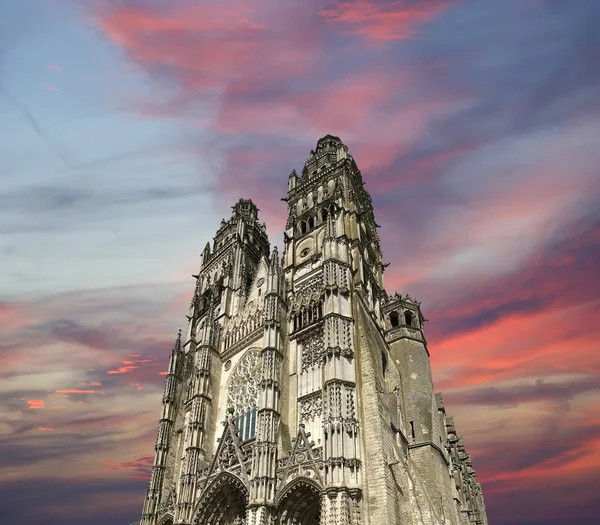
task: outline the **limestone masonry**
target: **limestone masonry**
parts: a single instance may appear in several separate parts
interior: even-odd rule
[[[301,172],[289,175],[287,201],[289,214],[284,235],[283,258],[270,245],[265,226],[258,221],[258,208],[249,200],[240,199],[203,252],[185,334],[178,336],[170,357],[151,478],[143,508],[142,525],[196,524],[201,525],[331,525],[488,524],[482,494],[469,456],[451,418],[446,415],[441,395],[434,391],[420,303],[406,295],[388,295],[384,288],[381,249],[371,200],[354,159],[339,138],[329,135],[319,140]]]

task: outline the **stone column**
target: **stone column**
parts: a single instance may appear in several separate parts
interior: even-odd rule
[[[157,439],[155,446],[155,454],[150,483],[144,503],[141,525],[155,525],[157,516],[158,506],[160,502],[163,488],[164,476],[171,433],[175,417],[175,402],[177,387],[181,380],[181,374],[184,357],[181,347],[181,332],[180,330],[170,356],[168,372],[166,378],[164,392],[162,400],[162,410]]]
[[[214,327],[214,307],[210,305],[202,330],[188,341],[189,345],[188,352],[192,357],[193,370],[190,380],[190,386],[185,401],[186,425],[184,429],[185,443],[185,459],[181,474],[176,513],[176,520],[185,523],[190,523],[192,519],[192,513],[196,497],[198,472],[207,466],[207,438],[206,434],[207,424],[212,405],[212,383],[215,370],[220,365],[217,347],[218,342]]]
[[[356,398],[356,379],[354,345],[354,323],[349,285],[350,267],[346,236],[336,237],[336,222],[343,232],[343,214],[339,213],[337,219],[329,217],[323,244],[324,271],[323,282],[325,289],[324,320],[323,379],[323,445],[325,495],[322,503],[321,522],[327,524],[346,525],[359,524],[360,514],[357,503],[360,498],[361,469]]]
[[[265,298],[265,314],[260,389],[258,404],[256,441],[253,446],[252,467],[250,486],[250,501],[247,513],[246,525],[267,525],[271,515],[276,489],[278,429],[280,418],[280,385],[283,356],[283,339],[286,322],[285,288],[277,248],[274,248],[267,277],[267,284]]]

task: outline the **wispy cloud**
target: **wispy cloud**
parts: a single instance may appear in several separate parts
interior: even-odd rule
[[[238,197],[254,198],[276,244],[286,221],[286,175],[301,168],[317,137],[333,132],[348,144],[372,196],[386,263],[386,286],[422,299],[435,382],[466,441],[484,489],[491,522],[501,525],[578,525],[600,520],[596,487],[599,483],[598,356],[599,278],[598,100],[600,35],[594,24],[600,16],[600,3],[389,0],[163,2],[132,0],[56,4],[27,11],[26,1],[5,7],[8,34],[2,43],[2,116],[12,121],[0,174],[7,179],[0,192],[0,263],[8,285],[0,297],[0,402],[6,407],[0,446],[6,465],[6,483],[2,486],[3,520],[37,525],[51,521],[75,525],[83,513],[91,524],[139,519],[154,440],[168,353],[189,303],[200,250]],[[24,22],[43,11],[43,22],[26,32]],[[43,86],[69,86],[68,91],[49,94]],[[46,150],[50,150],[62,166],[48,166]]]

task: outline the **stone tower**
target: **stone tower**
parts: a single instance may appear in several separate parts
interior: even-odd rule
[[[406,295],[388,295],[384,288],[381,249],[371,200],[356,163],[340,139],[329,134],[317,142],[299,177],[294,170],[288,178],[288,219],[284,235],[284,257],[270,249],[265,226],[258,221],[258,209],[250,200],[239,200],[229,221],[223,220],[213,242],[204,248],[184,338],[179,333],[170,358],[151,479],[143,509],[141,525],[408,525],[488,525],[482,494],[468,455],[450,417],[446,415],[441,395],[434,390],[420,304]]]

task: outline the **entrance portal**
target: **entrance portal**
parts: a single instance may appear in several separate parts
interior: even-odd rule
[[[245,484],[237,477],[228,473],[223,473],[214,480],[209,486],[198,505],[195,518],[192,522],[199,525],[241,525],[244,523],[248,501],[248,493]]]
[[[316,482],[307,478],[297,478],[285,489],[278,505],[278,525],[320,525],[321,501],[321,491]]]

